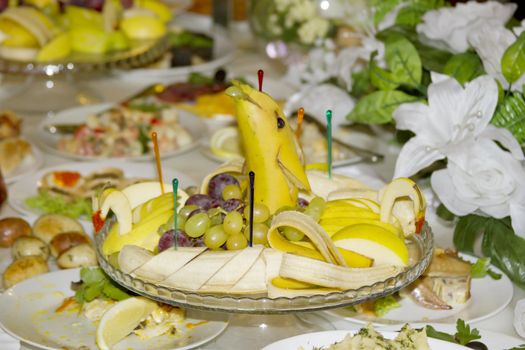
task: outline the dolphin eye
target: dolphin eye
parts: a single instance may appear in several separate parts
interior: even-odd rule
[[[281,129],[285,127],[285,121],[280,117],[278,117],[277,120],[277,126],[280,130]]]

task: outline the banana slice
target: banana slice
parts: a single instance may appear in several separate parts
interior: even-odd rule
[[[135,270],[134,275],[152,282],[158,282],[164,280],[176,272],[202,253],[207,249],[204,247],[179,247],[177,250],[173,249],[168,249],[156,255],[144,264]]]
[[[248,271],[244,275],[228,292],[232,294],[252,294],[267,293],[267,284],[265,279],[266,275],[266,265],[264,261],[263,254],[260,254],[258,258]]]
[[[268,232],[268,241],[271,247],[289,253],[294,253],[299,255],[308,256],[315,259],[323,260],[338,265],[347,266],[346,262],[341,254],[331,239],[320,225],[312,218],[300,212],[294,211],[285,211],[275,216],[272,221],[272,224]],[[287,226],[296,228],[305,234],[311,241],[318,250],[318,252],[314,250],[295,244],[285,239],[278,231],[279,228]],[[323,259],[318,258],[319,253]]]
[[[338,266],[317,260],[290,254],[284,254],[279,273],[281,277],[289,278],[323,287],[334,288],[342,290],[351,289],[356,289],[394,276],[403,271],[403,268],[398,266],[381,266],[369,268],[350,268]]]
[[[119,253],[118,258],[118,263],[121,270],[126,274],[130,274],[153,258],[153,254],[149,251],[141,247],[133,245],[125,245]]]

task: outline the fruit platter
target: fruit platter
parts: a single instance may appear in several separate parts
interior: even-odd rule
[[[0,69],[7,73],[36,73],[55,74],[60,71],[98,70],[118,67],[123,68],[132,68],[148,64],[162,55],[167,47],[167,23],[171,18],[171,12],[167,6],[157,0],[147,0],[132,2],[111,1],[77,2],[73,3],[57,1],[41,2],[27,1],[22,5],[2,7],[0,14],[0,31],[2,39],[0,45]]]
[[[219,311],[249,313],[281,313],[318,310],[350,305],[390,294],[415,281],[428,266],[432,255],[433,235],[424,218],[425,200],[421,191],[413,181],[405,178],[396,179],[379,190],[373,189],[353,179],[321,170],[305,170],[302,154],[290,126],[277,103],[268,95],[240,82],[235,82],[225,91],[235,101],[237,122],[245,151],[245,161],[234,160],[221,166],[206,176],[199,188],[180,189],[177,178],[170,184],[155,182],[132,185],[121,190],[103,191],[93,203],[97,253],[101,267],[110,277],[126,288],[146,297],[168,304]]]

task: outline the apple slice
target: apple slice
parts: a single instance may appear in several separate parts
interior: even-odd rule
[[[105,220],[110,210],[114,213],[116,217],[119,224],[119,234],[123,235],[131,231],[132,227],[132,213],[130,203],[127,196],[121,191],[117,190],[111,190],[107,195],[103,196],[102,203],[100,207],[100,217]]]

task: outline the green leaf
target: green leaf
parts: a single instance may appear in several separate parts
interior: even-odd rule
[[[374,303],[374,312],[378,317],[382,317],[392,310],[401,307],[401,306],[396,298],[392,295],[388,295],[388,296],[381,298],[377,299]]]
[[[455,219],[456,217],[456,215],[451,212],[442,204],[441,204],[437,207],[436,212],[437,216],[446,221],[451,221]]]
[[[80,272],[80,277],[83,283],[87,284],[91,284],[96,283],[102,281],[104,281],[106,278],[103,272],[100,268],[82,268]]]
[[[458,319],[456,324],[457,332],[455,335],[455,338],[459,344],[464,345],[465,345],[471,341],[479,339],[481,339],[481,335],[480,335],[478,330],[477,329],[473,329],[471,330],[470,326],[466,324],[463,320],[459,319]]]
[[[356,122],[368,124],[382,124],[392,122],[392,114],[399,105],[403,103],[417,101],[416,97],[407,94],[403,92],[394,90],[395,91],[376,91],[360,99],[352,111],[347,117],[347,119]]]
[[[501,60],[501,64],[502,72],[506,80],[511,84],[519,79],[525,72],[525,33],[524,31],[513,44],[509,46],[503,55]]]
[[[416,87],[421,83],[422,71],[422,64],[418,52],[412,43],[404,37],[400,36],[390,37],[385,43],[385,59],[390,70],[395,80],[401,84],[405,84]]]
[[[356,98],[359,98],[374,91],[375,90],[370,81],[369,69],[364,69],[357,72],[352,72],[352,84],[351,95]]]
[[[471,277],[474,278],[483,278],[487,275],[488,275],[494,279],[497,280],[501,279],[501,274],[499,274],[491,270],[490,269],[490,265],[491,261],[490,257],[485,257],[478,259],[471,267]]]
[[[525,288],[525,240],[514,233],[509,218],[501,219],[490,218],[487,223],[482,243],[482,250],[483,254],[490,257],[492,263],[499,268],[513,281],[522,288]]]
[[[511,132],[520,144],[525,144],[525,99],[521,93],[511,93],[503,98],[503,100],[497,107],[491,122],[495,126],[507,129]]]
[[[381,21],[382,21],[386,14],[387,14],[391,11],[399,4],[403,2],[403,0],[380,0],[375,2],[373,5],[374,9],[374,23],[376,27]]]
[[[395,90],[399,85],[399,83],[395,81],[396,79],[393,74],[393,73],[383,69],[377,65],[375,61],[375,57],[377,54],[377,52],[374,52],[371,57],[370,64],[369,72],[370,82],[376,87],[381,90]]]
[[[507,350],[525,350],[525,344],[523,344],[517,347],[514,347],[510,349]]]
[[[474,252],[474,244],[478,236],[484,233],[485,228],[488,218],[475,215],[468,215],[460,218],[455,228],[454,233],[453,241],[456,248],[461,251],[472,253]]]
[[[456,343],[454,336],[447,333],[438,331],[433,327],[429,325],[425,326],[427,336],[432,338],[449,342],[454,343]]]
[[[459,82],[463,84],[483,74],[484,72],[483,66],[481,61],[479,57],[474,53],[470,52],[466,52],[461,54],[455,55],[450,58],[445,65],[443,69],[444,73],[453,77]]]
[[[450,58],[452,54],[446,51],[437,49],[423,44],[419,41],[418,33],[412,27],[396,25],[386,29],[376,35],[378,39],[385,41],[393,35],[401,35],[410,41],[414,45],[418,52],[423,66],[426,70],[442,73],[444,65]]]
[[[98,282],[87,285],[84,289],[83,293],[83,297],[84,301],[89,302],[95,299],[100,296],[101,296],[105,283],[105,281],[98,281]]]
[[[130,295],[126,292],[117,286],[112,283],[111,281],[107,281],[104,285],[103,290],[103,294],[110,299],[118,301],[126,299],[130,297]]]

